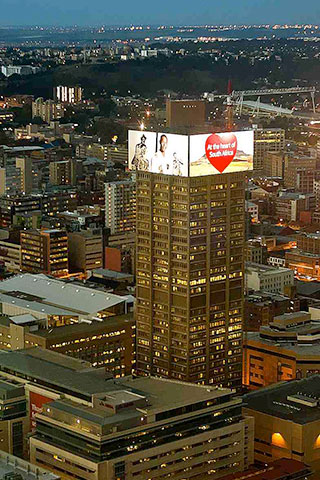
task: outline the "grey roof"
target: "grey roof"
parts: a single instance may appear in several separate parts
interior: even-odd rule
[[[83,405],[79,404],[66,400],[57,400],[50,403],[50,408],[61,410],[72,415],[74,415],[84,419],[90,422],[101,425],[101,426],[106,425],[119,424],[120,421],[124,422],[124,421],[129,419],[141,417],[141,413],[136,409],[125,409],[115,415],[111,412],[107,412],[104,410],[100,410],[96,408],[87,407]]]
[[[286,397],[294,395],[301,394],[306,397],[320,398],[320,375],[315,375],[306,379],[284,382],[265,388],[260,389],[244,396],[244,401],[248,408],[270,415],[274,417],[292,421],[292,422],[303,425],[320,419],[320,407],[312,407],[291,401]]]
[[[213,386],[201,386],[190,383],[153,377],[124,377],[117,380],[117,384],[122,386],[125,389],[132,389],[139,394],[145,395],[151,398],[151,406],[146,408],[149,411],[155,411],[172,408],[193,403],[201,402],[215,398],[231,395],[231,389],[220,388]]]
[[[42,385],[50,390],[86,400],[91,401],[92,395],[110,393],[124,390],[148,397],[150,405],[144,408],[151,414],[168,409],[173,409],[179,406],[208,401],[213,398],[228,397],[234,392],[229,389],[222,389],[212,386],[201,386],[182,382],[151,377],[125,377],[118,379],[114,379],[102,369],[90,368],[85,361],[81,369],[82,362],[60,354],[36,347],[24,350],[10,351],[0,350],[0,371],[25,379],[38,385]]]
[[[320,364],[320,343],[308,344],[293,344],[294,339],[285,339],[285,340],[277,338],[272,339],[268,338],[261,337],[259,332],[247,332],[246,336],[248,342],[253,341],[259,342],[260,344],[275,348],[273,347],[278,346],[279,352],[283,355],[287,355],[291,353],[292,355],[297,357],[297,361],[299,362],[299,357],[302,357],[307,360],[311,356],[310,361],[314,359],[315,355],[319,360]],[[268,327],[262,327],[267,331]],[[278,331],[280,337],[282,332]],[[309,333],[307,331],[306,335]]]
[[[305,295],[305,296],[314,294],[315,293],[320,292],[320,283],[318,282],[310,282],[296,281],[295,283],[297,287],[297,293],[301,295]]]
[[[4,149],[15,153],[26,151],[33,151],[37,150],[39,151],[44,150],[44,148],[40,146],[14,146],[16,147],[3,146]]]
[[[5,378],[0,376],[0,399],[3,400],[11,399],[17,397],[21,397],[25,395],[24,388],[23,384],[19,384],[19,383]]]
[[[310,318],[310,313],[303,311],[298,311],[296,312],[287,312],[281,315],[276,316],[275,318],[279,320],[292,320],[301,319],[305,316],[304,320],[306,320]]]
[[[248,273],[253,272],[260,274],[267,275],[272,275],[277,274],[288,273],[292,271],[288,268],[280,267],[276,266],[278,267],[251,262],[246,262],[245,266],[246,270]]]
[[[74,310],[69,310],[55,306],[47,305],[44,303],[35,301],[31,301],[27,299],[23,299],[11,296],[12,295],[0,293],[0,303],[4,303],[13,304],[24,309],[28,309],[28,310],[41,313],[45,318],[45,315],[70,315],[75,314]]]
[[[28,324],[29,323],[33,322],[37,322],[37,320],[33,315],[29,314],[23,314],[21,315],[11,316],[10,319],[12,322],[18,325]]]
[[[23,480],[59,480],[60,478],[58,475],[42,468],[34,465],[26,461],[0,450],[0,478],[3,479],[5,475],[7,475],[11,473],[20,474]]]
[[[112,270],[100,268],[99,268],[92,270],[93,276],[98,276],[104,278],[115,280],[127,280],[133,278],[133,275]]]
[[[8,351],[0,350],[0,372],[10,370],[15,376],[23,378],[28,377],[36,380],[38,384],[47,386],[50,389],[63,393],[68,393],[75,396],[81,395],[90,399],[92,394],[97,393],[102,393],[109,389],[113,388],[112,382],[106,386],[106,380],[112,376],[106,373],[102,376],[100,372],[93,368],[91,370],[87,362],[82,362],[60,354],[39,348],[25,349],[27,350]],[[81,363],[84,365],[81,370]]]
[[[101,332],[103,329],[105,333],[106,332],[113,328],[122,328],[127,323],[133,324],[134,321],[132,312],[128,314],[111,316],[103,320],[102,322],[98,321],[94,321],[90,324],[86,322],[80,323],[74,323],[74,324],[55,327],[48,329],[40,329],[34,332],[29,332],[34,334],[37,336],[45,337],[51,339],[65,338],[70,335],[80,335],[84,333],[92,334],[95,332]]]
[[[0,283],[0,302],[15,303],[20,306],[48,314],[55,314],[70,315],[74,312],[85,315],[93,315],[100,311],[105,310],[122,302],[125,300],[120,296],[88,288],[84,286],[76,285],[52,278],[42,274],[22,274],[10,278]],[[12,292],[21,292],[33,297],[25,300],[20,298],[15,295],[13,299]]]

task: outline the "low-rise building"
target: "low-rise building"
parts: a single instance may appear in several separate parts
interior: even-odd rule
[[[246,296],[244,304],[244,329],[248,331],[259,331],[260,327],[264,325],[269,325],[275,316],[278,316],[288,312],[300,311],[300,303],[299,299],[294,297],[292,298],[278,294],[263,292],[256,292]]]
[[[20,244],[18,244],[4,240],[0,240],[0,264],[2,263],[5,268],[8,272],[14,272],[16,273],[21,271],[21,248]]]
[[[247,262],[246,265],[246,274],[247,290],[262,291],[273,293],[285,293],[288,287],[293,287],[294,283],[294,272],[288,268],[275,267]]]
[[[316,205],[315,194],[311,193],[301,193],[281,191],[279,196],[274,198],[275,204],[275,214],[277,218],[281,221],[300,221],[300,213],[307,211],[313,211]]]
[[[302,232],[296,237],[297,243],[297,248],[302,251],[314,254],[319,254],[320,256],[320,233],[310,233]]]
[[[46,276],[41,274],[36,275],[30,274],[22,274],[6,279],[0,283],[0,303],[3,314],[10,316],[26,314],[30,314],[39,319],[45,319],[46,328],[52,327],[85,321],[91,321],[95,319],[103,319],[113,315],[126,313],[128,306],[127,298],[104,291],[90,288],[86,286],[64,281]]]
[[[77,475],[81,480],[127,478],[139,477],[145,480],[167,474],[168,470],[180,476],[190,473],[202,477],[213,474],[217,479],[229,473],[245,470],[253,462],[253,424],[251,419],[241,415],[242,400],[232,390],[184,383],[172,380],[149,377],[115,379],[107,372],[92,368],[86,363],[42,348],[6,352],[0,350],[0,375],[24,383],[27,397],[30,424],[33,434],[30,444],[30,458],[32,463],[60,474],[63,478]]]
[[[297,279],[312,280],[320,281],[320,254],[314,254],[303,251],[296,249],[289,251],[285,254],[286,267],[291,269]]]
[[[135,325],[132,313],[122,315],[114,315],[102,320],[93,320],[89,322],[78,323],[47,328],[46,318],[38,319],[30,314],[26,314],[11,316],[0,315],[0,348],[6,350],[24,349],[38,347],[67,355],[88,362],[94,367],[102,367],[113,374],[115,378],[131,374],[133,369],[135,348]]]
[[[264,388],[248,394],[244,398],[246,405],[243,409],[244,413],[254,417],[255,423],[255,460],[264,464],[282,458],[293,459],[307,464],[315,472],[314,479],[319,478],[320,464],[320,411],[319,407],[320,387],[320,375],[314,375],[306,379],[286,382]]]
[[[252,462],[253,425],[250,418],[244,418],[241,414],[241,400],[234,397],[232,391],[205,386],[198,386],[181,382],[151,377],[140,377],[106,382],[105,391],[93,396],[91,405],[86,406],[66,399],[58,399],[49,403],[36,416],[36,430],[30,440],[30,458],[33,463],[41,465],[68,478],[72,475],[82,480],[125,479],[138,478],[146,480],[150,478],[163,478],[169,473],[179,478],[185,478],[185,475],[201,478],[212,475],[218,479],[225,475],[241,469]]]
[[[257,204],[251,201],[246,201],[245,204],[245,206],[247,214],[251,220],[251,221],[256,222],[260,221],[259,220],[259,209]]]
[[[53,473],[52,471],[46,470],[27,461],[12,455],[5,453],[7,452],[0,451],[0,478],[10,480],[60,480],[61,476]]]
[[[285,458],[282,458],[259,467],[252,467],[246,471],[228,475],[222,478],[221,480],[295,480],[299,479],[307,480],[313,473],[310,467],[299,461]]]
[[[255,263],[264,264],[267,262],[268,251],[266,246],[255,240],[250,240],[247,242],[246,249],[246,261]]]
[[[37,73],[40,69],[41,68],[29,65],[2,65],[1,68],[1,72],[4,76],[9,77],[12,75],[29,75]]]
[[[243,349],[244,355],[243,384],[250,388],[255,389],[267,386],[281,381],[304,378],[320,373],[320,320],[311,320],[311,314],[306,312],[292,312],[274,317],[268,324],[261,326],[259,332],[247,332],[244,339]]]
[[[284,250],[280,250],[278,251],[274,251],[270,252],[270,253],[267,260],[268,265],[275,267],[286,267],[286,263],[285,256],[286,251]]]

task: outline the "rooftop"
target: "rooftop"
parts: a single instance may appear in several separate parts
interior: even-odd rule
[[[320,392],[320,375],[314,375],[305,379],[279,383],[250,393],[244,396],[244,400],[246,404],[246,408],[252,409],[271,416],[291,421],[297,424],[303,425],[320,420],[320,410],[319,406]],[[294,397],[298,395],[307,400],[303,403],[296,401]],[[317,406],[311,406],[315,398]]]
[[[290,320],[290,321],[294,322],[298,320],[303,321],[301,320],[306,321],[310,320],[310,314],[307,312],[301,311],[297,311],[299,312],[290,312],[274,317],[274,321],[277,323],[282,322],[286,322]]]
[[[303,237],[307,237],[307,238],[319,240],[320,238],[320,232],[310,233],[305,232],[301,232],[299,236]]]
[[[289,299],[287,296],[276,293],[257,291],[248,295],[246,298],[247,301],[252,302],[256,302],[275,301],[285,301]]]
[[[119,281],[129,281],[133,280],[133,275],[112,270],[100,268],[96,269],[95,268],[92,272],[92,277],[97,277]]]
[[[297,291],[298,295],[306,296],[311,295],[313,295],[319,292],[320,294],[320,283],[318,282],[308,282],[300,281],[296,280],[295,284],[297,288]]]
[[[113,329],[121,329],[127,324],[134,324],[133,315],[132,313],[116,316],[111,316],[107,318],[102,321],[94,321],[90,324],[86,322],[84,323],[77,323],[70,325],[61,326],[53,328],[47,329],[40,329],[34,332],[29,332],[39,336],[44,337],[50,340],[53,339],[65,338],[69,336],[73,336],[75,334],[80,335],[86,333],[90,333],[99,332],[103,330],[105,333]]]
[[[175,407],[209,400],[210,399],[229,395],[233,392],[228,389],[220,388],[213,386],[201,386],[189,383],[173,380],[151,377],[124,377],[116,381],[116,383],[126,389],[134,389],[136,393],[141,393],[151,398],[151,410],[163,410],[163,408],[175,408]]]
[[[234,392],[228,389],[219,389],[215,387],[202,386],[164,379],[152,377],[139,378],[135,377],[126,377],[105,383],[105,395],[94,395],[93,406],[86,405],[66,399],[58,399],[52,402],[43,415],[56,418],[57,411],[69,414],[62,420],[74,426],[74,418],[85,420],[105,428],[103,429],[104,435],[113,431],[109,429],[115,427],[120,431],[128,428],[127,420],[141,422],[141,415],[148,417],[153,421],[155,415],[162,412],[170,412],[172,416],[181,415],[183,411],[177,412],[177,408],[189,407],[193,410],[192,406],[197,404],[200,409],[205,409],[214,404],[211,402],[220,399],[223,404],[232,400],[239,404],[241,400],[232,396]]]
[[[297,478],[296,475],[300,473],[298,478],[302,478],[300,475],[305,474],[311,472],[310,468],[305,466],[304,463],[291,459],[282,458],[270,463],[266,466],[264,466],[258,469],[258,468],[253,467],[248,470],[244,472],[239,472],[231,474],[220,479],[223,480],[273,480],[288,479],[286,480]]]
[[[24,396],[25,394],[24,390],[24,386],[13,380],[6,379],[5,377],[0,376],[0,399],[2,400],[6,400]]]
[[[267,274],[273,275],[279,273],[287,273],[291,272],[291,270],[287,268],[276,266],[277,267],[266,265],[260,264],[252,262],[246,262],[246,270],[249,272],[260,274]]]
[[[298,360],[303,359],[310,357],[310,360],[315,359],[320,362],[320,347],[319,343],[309,344],[304,344],[292,343],[296,340],[294,338],[290,340],[280,340],[277,338],[272,339],[261,336],[259,332],[247,332],[247,341],[250,342],[258,342],[258,343],[269,347],[273,349],[273,352],[277,348],[279,352],[283,355],[290,355],[293,357],[297,357]],[[262,327],[266,332],[271,331],[269,327]]]
[[[89,288],[85,286],[75,285],[71,282],[67,283],[57,279],[52,278],[42,274],[20,274],[0,282],[0,302],[11,303],[24,308],[41,312],[44,314],[70,315],[75,314],[90,315],[94,315],[101,311],[106,310],[125,301],[123,297],[102,291]]]
[[[0,478],[3,479],[7,474],[10,479],[9,474],[20,474],[23,480],[58,480],[61,478],[59,476],[53,473],[43,469],[17,457],[10,455],[3,451],[0,451]]]
[[[92,401],[93,396],[102,399],[101,394],[113,397],[110,402],[107,398],[107,403],[112,405],[118,402],[117,392],[121,391],[121,398],[125,399],[132,395],[146,397],[149,403],[143,408],[151,415],[167,410],[172,410],[176,408],[219,398],[227,402],[233,394],[232,390],[219,388],[212,386],[202,386],[171,380],[149,377],[125,377],[118,379],[114,379],[102,369],[94,369],[87,363],[51,351],[38,348],[31,348],[26,350],[8,351],[0,351],[0,372],[24,379],[28,378],[28,381],[46,389],[71,396],[80,400]],[[82,407],[69,401],[67,407],[62,407],[73,411]],[[89,409],[88,413],[96,414],[95,409]],[[127,392],[124,398],[123,392]]]
[[[0,350],[0,372],[6,373],[10,372],[10,374],[20,378],[29,378],[34,380],[37,384],[42,385],[49,389],[62,393],[68,393],[77,397],[90,400],[93,394],[105,392],[107,388],[112,390],[113,384],[111,383],[106,386],[106,380],[110,379],[111,375],[91,367],[89,363],[47,350],[36,347],[24,350],[10,351]]]

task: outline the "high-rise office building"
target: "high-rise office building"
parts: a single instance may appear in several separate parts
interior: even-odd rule
[[[274,153],[283,151],[285,144],[285,130],[278,128],[270,128],[266,129],[260,128],[256,128],[254,131],[254,170],[261,171],[264,169],[264,159],[268,152]]]
[[[192,177],[182,177],[137,171],[137,226],[136,253],[137,301],[136,310],[137,332],[137,372],[141,375],[155,375],[192,382],[237,387],[241,386],[241,367],[242,337],[245,222],[244,218],[245,174],[241,172]]]
[[[68,274],[68,239],[66,231],[55,229],[49,230],[37,230],[21,231],[21,264],[22,270],[37,273],[46,273],[55,276],[62,276]]]

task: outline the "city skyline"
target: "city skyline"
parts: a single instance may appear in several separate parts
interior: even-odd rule
[[[156,6],[152,6],[144,0],[135,5],[125,0],[120,12],[117,4],[107,5],[101,0],[96,0],[88,12],[87,2],[83,0],[70,0],[67,5],[60,0],[53,2],[48,2],[44,5],[40,0],[29,0],[27,10],[22,0],[2,0],[3,14],[0,25],[5,26],[55,25],[64,26],[76,25],[83,26],[106,25],[157,25],[161,24],[174,25],[202,25],[207,24],[218,25],[241,24],[249,25],[256,24],[282,23],[289,24],[317,23],[316,19],[320,17],[320,6],[316,0],[309,0],[305,2],[303,12],[299,1],[282,0],[281,5],[274,0],[255,0],[253,6],[251,0],[243,0],[240,4],[234,0],[227,0],[223,5],[206,1],[195,4],[189,0],[187,2],[177,1],[174,6],[167,0],[163,2],[160,9]]]

